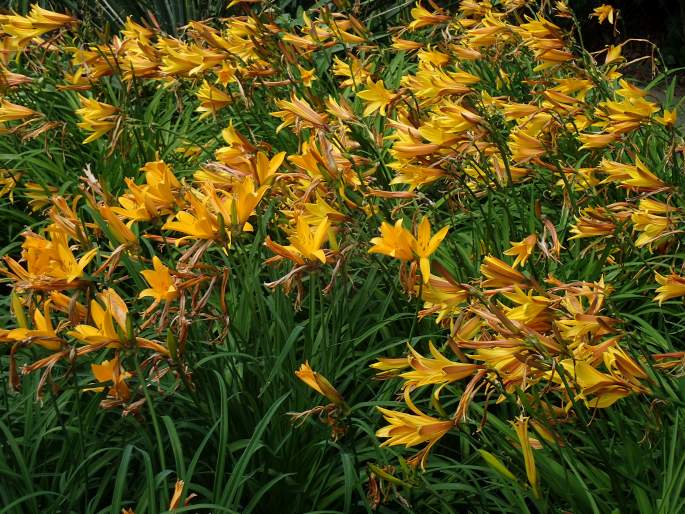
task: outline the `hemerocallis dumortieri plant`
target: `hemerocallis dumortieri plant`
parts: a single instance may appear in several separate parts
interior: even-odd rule
[[[67,364],[91,391],[102,395],[101,406],[136,413],[162,383],[170,396],[180,382],[193,392],[193,360],[212,348],[207,340],[234,341],[235,313],[251,309],[251,295],[242,290],[245,258],[259,270],[258,284],[295,293],[295,308],[309,309],[340,291],[356,291],[375,275],[388,298],[381,333],[392,334],[394,320],[417,317],[400,345],[371,348],[378,380],[398,380],[403,400],[379,407],[384,425],[365,436],[384,446],[422,447],[408,463],[429,468],[429,456],[472,424],[474,440],[490,428],[488,410],[508,415],[501,451],[514,449],[535,501],[543,497],[545,475],[537,472],[536,457],[553,448],[589,410],[597,417],[620,402],[661,400],[656,372],[669,379],[685,356],[666,335],[643,346],[635,341],[645,326],[675,326],[685,289],[681,258],[684,200],[679,179],[684,153],[675,102],[661,106],[649,92],[625,77],[627,48],[618,42],[597,54],[582,53],[572,36],[573,14],[566,2],[468,0],[452,11],[429,1],[413,5],[392,37],[376,38],[373,16],[366,21],[345,10],[304,11],[295,25],[265,9],[220,19],[190,22],[177,38],[129,19],[111,39],[68,46],[66,34],[80,35],[76,18],[33,6],[28,15],[0,14],[0,133],[36,156],[64,140],[65,155],[88,155],[79,176],[67,176],[67,160],[38,169],[9,158],[0,172],[0,201],[26,206],[31,229],[23,229],[20,249],[8,246],[2,271],[12,289],[13,323],[0,331],[0,343],[10,348],[11,386],[18,386],[17,357],[24,359],[23,374],[41,370],[44,385]],[[325,371],[346,397],[307,362],[326,362],[297,340],[297,377],[331,403],[294,416],[301,421],[316,412],[337,438],[349,437],[360,415],[368,427],[379,421],[371,382],[356,399],[348,377],[362,382],[368,378],[354,347],[354,366]],[[619,11],[601,4],[591,16],[615,26]],[[481,454],[509,480],[517,477],[485,449]],[[44,58],[64,75],[40,77]],[[167,117],[149,114],[166,101],[174,107]],[[345,326],[339,345],[353,344]]]

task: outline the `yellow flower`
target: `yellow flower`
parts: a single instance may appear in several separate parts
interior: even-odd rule
[[[621,59],[622,45],[612,45],[608,48],[605,60],[605,64],[609,64],[617,61]]]
[[[343,97],[339,99],[340,103],[334,98],[329,95],[325,101],[327,108],[327,112],[339,120],[344,121],[349,121],[354,119],[354,115],[350,109],[350,107]]]
[[[432,447],[448,432],[454,427],[454,422],[450,420],[440,420],[425,414],[414,407],[415,414],[400,412],[378,407],[389,425],[381,428],[375,433],[378,438],[388,438],[380,446],[404,445],[410,447],[424,443],[429,443],[410,462],[414,464],[419,463],[422,469],[425,468],[425,462]]]
[[[311,261],[317,259],[323,263],[326,263],[326,256],[322,247],[327,238],[330,222],[327,216],[323,218],[314,231],[312,229],[303,217],[298,217],[296,224],[296,232],[289,238],[293,247],[306,259]]]
[[[526,277],[504,262],[492,256],[486,256],[483,261],[480,270],[485,279],[482,283],[483,288],[502,288],[516,286],[521,287],[526,281]]]
[[[674,110],[664,110],[663,116],[658,116],[654,118],[658,123],[662,124],[667,127],[671,127],[675,125],[677,118],[677,112],[674,108]]]
[[[162,55],[162,62],[161,71],[165,74],[169,75],[192,76],[203,72],[209,69],[219,66],[226,58],[225,54],[208,48],[204,48],[196,44],[185,44],[178,40],[169,38],[159,38],[157,45],[158,49]]]
[[[122,348],[122,337],[129,337],[129,312],[124,300],[111,288],[98,293],[97,298],[92,300],[90,306],[90,313],[93,325],[80,324],[66,334],[88,345],[93,346],[105,346],[109,348]],[[163,355],[169,356],[168,349],[156,342],[136,336],[132,342],[140,347],[152,350]]]
[[[284,121],[276,129],[277,133],[284,128],[295,124],[295,131],[298,132],[303,128],[311,127],[318,128],[325,128],[327,121],[327,117],[317,112],[304,100],[300,99],[293,93],[291,101],[283,100],[277,100],[276,104],[281,110],[270,113]]]
[[[517,321],[529,326],[535,323],[542,323],[546,326],[546,321],[548,317],[546,312],[550,302],[546,297],[538,295],[533,295],[532,291],[525,293],[518,287],[514,287],[514,292],[503,293],[504,298],[505,297],[517,306],[512,308],[504,307],[506,317],[510,320]]]
[[[270,159],[261,151],[257,153],[255,165],[259,185],[266,185],[272,183],[277,171],[283,162],[287,152],[280,152]]]
[[[81,284],[78,279],[82,277],[86,266],[95,256],[97,252],[96,248],[90,250],[84,254],[77,260],[68,242],[67,235],[60,231],[56,230],[50,232],[50,239],[46,239],[31,232],[24,233],[25,240],[22,246],[22,258],[26,263],[25,268],[9,256],[5,256],[5,261],[10,269],[7,273],[12,279],[17,289],[57,290],[77,287]]]
[[[396,96],[384,87],[383,80],[378,80],[375,84],[370,77],[367,80],[367,89],[357,92],[357,96],[363,100],[366,104],[365,108],[363,112],[363,116],[369,116],[378,111],[379,114],[384,116],[386,113],[386,108],[388,105]]]
[[[120,338],[114,323],[115,321],[122,335],[127,333],[127,323],[128,309],[123,299],[112,289],[107,289],[97,295],[101,303],[94,299],[91,302],[90,315],[95,326],[82,324],[76,326],[72,331],[68,332],[69,335],[89,345],[107,344],[108,347],[121,347]]]
[[[121,219],[116,215],[112,208],[105,204],[98,206],[98,211],[106,223],[107,228],[111,233],[119,244],[126,245],[131,245],[136,243],[138,238],[127,225],[123,223]]]
[[[389,167],[398,171],[397,175],[391,180],[390,184],[408,184],[410,191],[440,179],[446,175],[445,171],[438,167],[434,167],[412,164],[408,164],[398,161],[389,165]]]
[[[204,80],[196,95],[201,105],[195,110],[202,113],[199,119],[203,119],[210,115],[214,114],[222,108],[230,104],[233,101],[229,95],[217,88],[208,84],[206,80]]]
[[[370,253],[378,253],[390,256],[405,261],[411,260],[413,256],[414,239],[411,233],[402,226],[402,220],[398,219],[394,226],[386,222],[382,222],[380,230],[382,236],[371,239],[371,242],[374,246],[367,251]]]
[[[101,383],[112,382],[112,386],[108,390],[108,397],[126,401],[130,398],[130,391],[128,386],[125,381],[132,376],[129,372],[125,371],[121,365],[119,359],[118,355],[110,360],[105,360],[99,364],[91,364],[91,371],[96,380]],[[89,389],[95,391],[101,391],[105,388],[99,387]]]
[[[223,216],[225,224],[226,222],[243,231],[250,232],[254,229],[248,221],[254,211],[268,189],[268,185],[263,185],[259,188],[255,188],[256,184],[252,177],[247,177],[242,180],[234,184],[230,193],[216,190],[212,185],[206,185],[205,190],[208,194],[209,201],[210,206]]]
[[[34,329],[23,327],[10,330],[4,337],[10,340],[19,341],[25,341],[37,344],[49,350],[54,351],[61,350],[64,341],[57,335],[52,325],[50,318],[50,302],[48,299],[44,306],[44,314],[35,308],[33,315],[34,325]]]
[[[515,260],[512,267],[516,268],[519,264],[523,267],[532,253],[537,241],[536,234],[531,234],[523,240],[519,242],[509,242],[513,246],[504,252],[505,255],[511,256],[515,256]]]
[[[283,246],[273,241],[267,236],[265,243],[268,248],[281,257],[291,260],[299,265],[303,265],[309,262],[319,261],[325,264],[326,260],[326,253],[322,247],[327,239],[328,233],[330,226],[330,222],[328,216],[323,216],[314,231],[312,225],[311,227],[303,215],[297,217],[295,229],[294,233],[289,238],[291,244],[287,246]]]
[[[513,132],[508,143],[509,148],[512,154],[513,161],[517,163],[522,163],[543,155],[547,152],[546,151],[544,146],[539,139],[528,134],[523,130],[520,129]]]
[[[603,148],[616,141],[619,139],[620,135],[615,133],[581,133],[579,139],[583,144],[580,148],[581,150]]]
[[[0,102],[0,123],[19,120],[40,116],[41,114],[33,110],[17,104],[14,104],[3,98]]]
[[[392,47],[399,51],[412,51],[423,48],[424,44],[420,42],[404,39],[397,36],[394,36],[391,38],[393,42]]]
[[[153,256],[153,270],[143,270],[141,274],[150,287],[140,292],[138,298],[149,297],[153,297],[156,303],[163,301],[172,301],[178,296],[178,292],[173,282],[169,269],[161,261],[157,256]]]
[[[641,247],[649,244],[660,238],[669,228],[671,222],[669,218],[646,212],[642,210],[638,210],[631,215],[631,219],[634,230],[640,232],[640,234],[635,242],[637,247]]]
[[[415,7],[411,9],[410,13],[413,19],[413,20],[408,26],[408,30],[413,31],[425,27],[449,21],[450,17],[444,14],[432,13],[423,7],[418,3]]]
[[[306,384],[323,396],[327,398],[333,403],[340,406],[344,405],[344,400],[342,396],[330,383],[325,377],[317,372],[313,371],[308,362],[306,360],[295,373],[296,376]]]
[[[577,384],[581,390],[579,397],[590,407],[597,408],[607,408],[620,399],[630,395],[634,386],[632,386],[626,381],[608,374],[602,373],[586,361],[580,360],[564,359],[561,363],[565,372],[573,382]],[[555,377],[553,381],[560,382],[562,380]]]
[[[4,15],[0,16],[0,26],[3,32],[9,35],[12,44],[18,48],[26,46],[30,41],[43,35],[64,25],[77,21],[76,19],[69,16],[53,12],[42,8],[34,3],[28,16],[10,15]]]
[[[357,58],[353,56],[349,56],[346,61],[342,61],[339,57],[335,57],[333,61],[332,73],[336,76],[347,77],[347,79],[340,82],[339,87],[343,88],[364,83],[371,74],[370,70]]]
[[[94,132],[83,141],[83,145],[89,143],[101,137],[115,128],[117,124],[116,119],[117,108],[111,105],[104,103],[79,95],[79,100],[82,108],[76,110],[76,114],[80,116],[83,120],[77,126],[88,132]]]
[[[430,263],[429,258],[438,248],[440,244],[445,237],[448,231],[448,226],[444,227],[431,237],[431,227],[428,219],[425,215],[418,227],[417,238],[412,241],[414,251],[419,260],[420,267],[424,283],[428,283],[430,276]]]
[[[162,229],[176,231],[186,234],[186,236],[178,239],[175,244],[178,245],[189,239],[200,239],[207,240],[220,239],[224,235],[219,233],[220,226],[217,217],[209,211],[204,201],[192,192],[188,192],[186,198],[191,206],[188,209],[177,212],[174,217],[169,219],[162,227]]]
[[[595,16],[598,20],[598,23],[601,24],[607,19],[610,24],[614,24],[615,14],[615,10],[611,5],[603,4],[593,9],[593,11],[590,15],[591,18]]]
[[[661,285],[655,291],[659,294],[653,299],[661,305],[663,302],[673,298],[685,296],[685,277],[672,273],[668,276],[664,276],[658,273],[655,273],[656,281]]]
[[[463,379],[473,374],[480,366],[476,364],[472,364],[452,361],[447,358],[436,349],[432,342],[429,342],[429,349],[433,359],[421,356],[414,348],[410,349],[411,354],[408,358],[408,362],[413,371],[403,372],[400,376],[407,381],[405,387],[411,387],[428,385],[433,384],[445,385],[452,382]]]
[[[421,298],[424,302],[424,310],[419,313],[420,318],[421,317],[437,313],[436,323],[439,323],[445,319],[457,315],[460,310],[460,306],[468,297],[468,293],[466,289],[453,281],[434,275],[430,275],[429,281],[423,285],[421,292]],[[416,285],[414,290],[418,293],[420,288]]]
[[[646,167],[637,156],[635,160],[635,165],[619,163],[619,162],[603,159],[598,168],[609,175],[602,183],[613,182],[620,182],[622,187],[643,190],[653,190],[662,188],[667,186],[657,176]]]
[[[309,70],[298,65],[297,67],[300,74],[300,80],[305,87],[311,88],[313,81],[317,80],[316,72],[315,68],[309,69]]]
[[[537,472],[533,453],[528,434],[528,424],[529,418],[521,416],[513,423],[519,442],[524,459],[524,464],[528,480],[533,490],[533,493],[536,498],[539,497],[539,488]]]
[[[72,23],[77,21],[77,19],[67,15],[47,10],[42,8],[36,4],[32,4],[28,18],[34,26],[43,28],[49,30],[53,30],[59,28],[64,25]]]

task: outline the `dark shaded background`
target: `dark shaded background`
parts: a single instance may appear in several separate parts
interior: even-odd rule
[[[599,50],[608,44],[620,42],[630,38],[647,39],[656,44],[660,49],[665,65],[671,68],[685,66],[685,0],[569,0],[568,4],[572,7],[582,25],[584,41],[589,50]],[[614,36],[608,27],[606,22],[601,26],[597,24],[596,18],[590,19],[589,16],[593,9],[603,3],[608,3],[620,11],[617,26],[618,34]],[[629,58],[651,53],[651,47],[645,43],[631,42],[624,49],[624,54]]]

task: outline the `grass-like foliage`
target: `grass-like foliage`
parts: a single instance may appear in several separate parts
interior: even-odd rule
[[[271,4],[239,1],[206,5],[233,15],[163,28],[200,10],[168,15],[163,24],[127,21],[112,35],[111,24],[32,6],[25,14],[0,14],[0,208],[4,288],[0,314],[0,508],[2,513],[317,512],[611,512],[676,513],[685,509],[683,340],[685,143],[678,127],[674,73],[664,68],[650,84],[634,84],[620,45],[593,55],[584,50],[574,15],[564,1],[463,0],[448,10],[428,0],[424,4],[320,3],[296,16]],[[597,30],[610,30],[617,13],[606,4],[593,12]]]

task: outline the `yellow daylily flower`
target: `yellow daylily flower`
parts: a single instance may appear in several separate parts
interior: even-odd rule
[[[119,355],[110,360],[105,360],[98,364],[91,364],[91,371],[96,380],[101,383],[112,382],[112,385],[108,389],[107,395],[112,398],[120,400],[127,401],[130,397],[130,390],[125,381],[133,375],[125,370],[120,364]],[[104,387],[95,387],[89,389],[95,391],[102,391]]]
[[[480,270],[485,279],[481,285],[486,288],[502,288],[516,286],[521,287],[525,284],[526,280],[525,276],[504,262],[492,256],[486,256],[483,261]]]
[[[438,248],[448,231],[448,226],[442,228],[435,234],[431,237],[431,227],[427,216],[424,216],[418,227],[417,236],[413,241],[413,248],[414,252],[419,259],[419,263],[424,283],[428,283],[430,276],[430,263],[429,258]]]
[[[164,301],[172,301],[178,296],[178,292],[175,286],[169,270],[161,261],[157,256],[153,256],[153,270],[143,270],[141,274],[150,287],[140,292],[138,298],[153,297],[156,303]]]
[[[56,334],[51,321],[50,304],[49,300],[45,302],[43,314],[39,309],[35,309],[33,314],[34,326],[36,328],[31,329],[24,327],[16,328],[11,330],[3,336],[7,339],[17,341],[25,341],[37,344],[49,350],[54,351],[60,350],[65,342]]]
[[[364,117],[369,116],[377,112],[383,116],[386,114],[386,108],[394,99],[396,95],[387,90],[384,85],[383,80],[378,80],[375,84],[370,77],[367,80],[367,89],[357,92],[357,96],[363,100],[366,105],[363,114]]]
[[[666,187],[666,184],[660,180],[657,176],[646,167],[637,156],[634,165],[621,163],[605,159],[602,160],[599,166],[600,170],[608,174],[608,177],[601,183],[614,182],[619,182],[623,188],[632,188],[640,190],[653,190]]]
[[[115,128],[117,123],[115,119],[118,109],[114,106],[91,99],[79,95],[79,100],[82,108],[76,110],[76,114],[82,118],[82,121],[77,124],[79,127],[88,132],[94,132],[83,141],[83,145],[96,140]]]
[[[380,446],[388,446],[403,445],[410,447],[424,443],[428,444],[410,462],[414,464],[420,464],[421,468],[425,468],[425,464],[428,454],[433,446],[448,432],[455,426],[453,420],[441,420],[425,414],[414,407],[415,414],[400,412],[378,407],[384,418],[390,425],[380,428],[375,435],[380,438],[388,438]]]
[[[511,248],[505,251],[504,254],[510,256],[515,256],[515,260],[512,266],[515,268],[519,265],[524,266],[531,254],[537,242],[537,238],[535,234],[531,234],[521,241],[519,242],[510,242]]]
[[[593,9],[593,11],[590,15],[591,18],[594,17],[598,18],[598,23],[601,24],[605,21],[607,21],[607,19],[610,24],[614,24],[615,14],[615,10],[611,5],[607,4],[603,4]]]
[[[195,110],[202,113],[199,119],[203,119],[210,115],[214,114],[219,110],[227,106],[232,102],[232,98],[223,91],[211,85],[205,80],[204,80],[199,90],[197,91],[196,96],[200,102],[200,106]]]
[[[111,348],[121,347],[121,341],[114,324],[116,322],[122,334],[127,334],[127,323],[128,309],[124,301],[112,288],[105,290],[98,294],[99,301],[92,299],[90,306],[90,313],[94,326],[82,324],[75,327],[67,334],[89,345],[107,344]]]
[[[9,101],[4,98],[0,100],[0,123],[19,120],[41,116],[41,114],[33,110],[23,106],[9,102]]]
[[[655,273],[656,282],[661,285],[655,291],[659,294],[653,299],[661,305],[665,301],[678,297],[685,296],[685,277],[672,273],[667,276],[664,276],[658,273]]]
[[[344,400],[342,396],[323,375],[313,370],[306,360],[295,373],[296,376],[311,388],[327,398],[333,403],[340,406],[344,405]]]
[[[313,109],[305,100],[299,98],[293,93],[291,101],[283,100],[277,100],[276,104],[281,110],[270,113],[284,121],[277,127],[276,132],[280,132],[284,128],[295,124],[295,131],[298,132],[303,128],[324,128],[327,122],[327,118],[325,114],[320,114]]]
[[[380,230],[382,236],[373,238],[372,237],[371,242],[374,246],[368,250],[368,253],[378,253],[390,256],[405,261],[413,259],[414,236],[403,227],[403,222],[400,218],[393,226],[386,222],[382,222]]]
[[[452,382],[463,379],[471,375],[482,366],[481,365],[452,361],[439,352],[432,342],[429,342],[429,349],[433,358],[422,357],[414,348],[410,348],[410,355],[406,361],[412,369],[412,371],[403,372],[400,376],[407,381],[405,387],[415,387],[434,384],[445,385]]]

